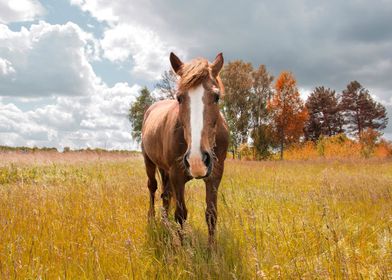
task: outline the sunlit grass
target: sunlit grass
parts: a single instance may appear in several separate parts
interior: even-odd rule
[[[246,162],[228,161],[223,181],[220,187],[217,241],[216,250],[208,250],[207,229],[204,219],[205,195],[203,183],[196,180],[187,185],[186,195],[189,217],[184,230],[185,236],[182,245],[177,234],[179,229],[172,216],[166,221],[160,220],[161,202],[158,198],[156,222],[147,223],[148,193],[142,158],[137,157],[115,160],[96,159],[89,161],[57,161],[41,163],[3,163],[0,169],[0,279],[54,279],[63,278],[76,279],[227,279],[288,278],[321,279],[360,278],[387,279],[392,277],[392,161],[347,161],[343,162],[325,161],[303,162]]]

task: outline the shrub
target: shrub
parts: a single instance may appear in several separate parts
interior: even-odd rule
[[[381,139],[379,143],[375,146],[373,155],[377,158],[381,158],[383,159],[392,156],[392,143],[385,140],[386,139]]]
[[[284,153],[284,159],[291,160],[306,160],[315,159],[319,156],[318,155],[315,143],[311,141],[308,141],[302,144],[297,144],[293,145],[287,149]]]
[[[328,159],[337,158],[357,158],[361,157],[361,145],[355,141],[350,139],[344,134],[339,134],[329,137],[323,137],[318,140],[317,145],[317,150],[319,155],[323,157]]]
[[[244,144],[241,144],[238,150],[239,155],[242,160],[254,160],[255,158],[255,151],[254,147],[252,147],[247,144],[243,143]]]
[[[380,137],[380,133],[370,128],[369,128],[365,130],[360,134],[361,154],[366,158],[367,158],[371,157],[374,153],[375,147],[379,137]]]

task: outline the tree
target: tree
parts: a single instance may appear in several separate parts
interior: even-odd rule
[[[223,112],[227,121],[230,131],[230,143],[234,158],[234,156],[238,148],[241,143],[246,143],[248,139],[251,114],[251,103],[249,100],[253,84],[252,75],[253,67],[250,63],[246,63],[240,60],[236,60],[228,63],[224,68],[221,74],[222,81],[225,86],[225,96],[223,106]]]
[[[251,115],[250,123],[251,133],[250,135],[252,139],[254,148],[255,148],[259,157],[264,158],[269,155],[269,147],[271,143],[271,134],[269,129],[267,125],[269,116],[267,108],[267,103],[271,98],[273,94],[272,85],[273,77],[266,69],[265,65],[260,65],[259,68],[252,71],[252,90],[250,95]]]
[[[147,87],[143,87],[145,88],[142,88],[139,95],[136,100],[130,107],[128,117],[132,125],[133,130],[132,133],[133,138],[137,141],[140,142],[141,138],[141,134],[144,115],[145,112],[148,108],[150,106],[156,101],[154,97],[151,94]]]
[[[289,72],[284,71],[279,76],[275,84],[275,92],[271,100],[268,104],[268,109],[271,115],[271,127],[276,139],[276,143],[278,143],[280,147],[280,158],[283,159],[283,154],[284,146],[291,143],[297,142],[303,134],[304,124],[308,117],[307,111],[303,104],[299,94],[294,76]]]
[[[176,99],[176,86],[178,81],[178,77],[176,73],[171,69],[168,71],[164,71],[161,77],[161,79],[155,86],[155,87],[158,91],[160,95],[159,99]]]
[[[250,100],[252,108],[251,117],[251,124],[252,128],[256,128],[262,125],[268,113],[267,108],[267,104],[273,95],[273,91],[271,85],[273,80],[273,76],[268,73],[266,69],[265,65],[260,65],[258,69],[252,71],[252,92],[250,96]]]
[[[256,156],[257,159],[263,159],[268,158],[269,155],[270,157],[270,148],[273,144],[273,134],[269,125],[267,124],[261,124],[261,125],[253,129],[251,133],[251,137],[253,142],[253,145],[257,153]]]
[[[348,84],[346,89],[342,93],[341,109],[342,109],[344,117],[344,121],[348,131],[356,135],[360,138],[364,129],[369,128],[380,131],[386,127],[388,120],[385,107],[379,103],[373,100],[369,93],[369,91],[363,87],[358,81],[353,81]]]
[[[322,86],[315,88],[308,98],[305,105],[309,114],[309,118],[305,126],[305,135],[306,139],[314,141],[318,140],[321,135],[332,136],[343,132],[343,117],[340,111],[339,102],[335,91],[328,88]]]
[[[367,128],[362,131],[360,136],[361,152],[364,157],[369,158],[374,152],[375,148],[380,136],[381,136],[379,132],[376,131],[371,128]]]

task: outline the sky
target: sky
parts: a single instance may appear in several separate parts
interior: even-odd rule
[[[353,0],[343,1],[280,0],[274,1],[207,1],[97,0],[0,0],[0,145],[21,146],[55,147],[61,150],[65,147],[77,148],[138,149],[137,143],[131,139],[131,127],[127,117],[128,109],[144,85],[153,90],[163,71],[170,69],[169,54],[172,50],[185,61],[200,56],[213,60],[217,53],[223,52],[226,61],[240,59],[251,62],[255,67],[263,63],[275,77],[283,70],[290,70],[296,77],[301,94],[304,98],[317,86],[326,86],[341,92],[351,80],[356,80],[369,90],[373,98],[385,106],[391,118],[392,111],[392,0],[370,1]],[[392,140],[392,119],[383,134],[386,138]]]

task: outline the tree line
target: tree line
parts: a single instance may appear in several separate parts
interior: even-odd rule
[[[278,151],[282,159],[284,150],[291,145],[306,141],[317,141],[322,137],[334,136],[342,133],[360,139],[364,132],[370,130],[380,133],[386,127],[388,120],[385,107],[373,99],[368,90],[357,81],[351,81],[343,91],[339,93],[332,89],[321,86],[315,87],[306,100],[302,100],[293,73],[286,71],[281,72],[276,79],[268,72],[265,65],[254,68],[251,63],[240,60],[236,60],[227,63],[220,74],[225,87],[225,95],[220,105],[230,130],[230,148],[233,158],[237,156],[239,147],[244,144],[249,144],[254,147],[257,158],[261,159],[269,157],[273,153]],[[175,99],[177,77],[173,71],[169,70],[164,72],[161,80],[157,83],[153,95],[145,86],[141,91],[137,99],[131,106],[128,116],[133,128],[132,134],[135,140],[140,141],[143,116],[144,112],[151,104],[160,99]]]

